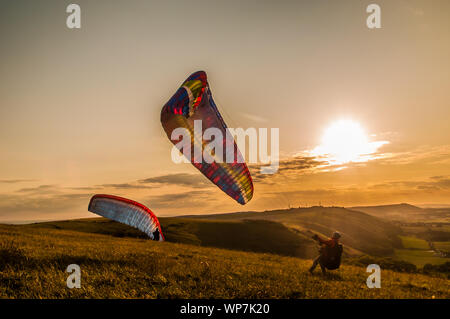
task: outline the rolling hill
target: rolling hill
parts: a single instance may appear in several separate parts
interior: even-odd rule
[[[341,241],[345,246],[344,252],[346,256],[355,256],[363,254],[378,256],[386,256],[393,255],[396,248],[401,248],[401,241],[398,235],[402,233],[400,228],[388,222],[361,212],[337,207],[313,207],[284,210],[278,210],[262,212],[248,212],[211,215],[188,216],[169,218],[160,218],[161,223],[166,240],[170,242],[254,252],[270,253],[303,258],[314,258],[317,254],[318,247],[316,242],[311,238],[313,234],[318,234],[327,238],[334,230],[339,230],[343,236]],[[91,233],[109,234],[118,237],[129,237],[146,238],[144,234],[132,228],[104,219],[90,219],[40,223],[32,225],[30,227],[72,230]]]
[[[134,237],[133,230],[125,230],[125,226],[99,219],[27,225],[0,225],[0,298],[443,298],[447,300],[450,296],[448,278],[412,273],[402,273],[382,269],[381,289],[369,289],[366,285],[367,273],[365,267],[346,265],[326,276],[307,273],[312,261],[265,253],[255,253],[169,242],[156,242]],[[81,270],[81,289],[67,289],[66,282],[68,275],[66,269],[69,264],[78,264]],[[105,227],[111,230],[111,234],[106,234]],[[177,238],[180,242],[190,238]],[[167,237],[171,236],[168,230]]]
[[[431,276],[408,270],[412,265],[396,261],[400,257],[421,267],[426,263],[442,264],[448,259],[430,256],[424,241],[418,240],[415,234],[404,234],[404,227],[385,219],[346,207],[316,207],[258,212],[246,212],[225,214],[160,218],[166,242],[158,243],[148,240],[145,234],[131,227],[102,218],[96,218],[17,225],[0,225],[0,297],[5,298],[432,298],[449,298],[449,289],[447,273],[433,272]],[[310,238],[314,234],[327,236],[336,230],[341,231],[344,248],[343,266],[326,276],[310,275],[307,271],[317,253],[317,244]],[[365,267],[370,263],[380,263],[383,268],[383,289],[368,289],[365,285],[366,274]],[[70,290],[65,287],[66,267],[72,263],[80,265],[83,275],[82,289]],[[436,242],[436,246],[446,247],[445,239]]]
[[[408,204],[402,202],[402,204],[371,206],[360,206],[352,207],[349,209],[360,211],[376,217],[394,221],[410,223],[419,222],[431,223],[432,222],[450,222],[450,208],[422,208]]]
[[[195,216],[185,216],[185,218],[196,220],[235,221],[246,222],[261,220],[275,222],[283,225],[298,236],[298,241],[302,243],[303,247],[311,247],[304,251],[315,251],[316,244],[310,237],[315,233],[328,238],[337,229],[342,235],[342,243],[347,247],[347,252],[353,255],[363,253],[373,255],[384,256],[389,255],[394,253],[394,249],[401,247],[401,241],[398,236],[402,231],[398,226],[386,221],[361,212],[340,207],[325,207],[317,206],[308,208],[294,208],[286,210],[277,210],[261,212],[250,212]],[[268,232],[265,236],[277,238]],[[311,257],[311,255],[300,255],[300,257]]]

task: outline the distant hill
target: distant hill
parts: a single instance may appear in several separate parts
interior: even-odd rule
[[[394,221],[413,223],[414,222],[450,222],[450,208],[422,208],[408,204],[402,202],[402,204],[371,206],[362,206],[352,207],[349,209],[360,211],[371,215],[377,217]]]
[[[351,254],[365,253],[372,255],[389,255],[394,252],[394,248],[401,247],[401,242],[398,236],[402,232],[400,228],[388,222],[359,211],[352,210],[340,207],[325,207],[317,206],[308,208],[295,208],[283,210],[277,210],[261,212],[247,212],[223,214],[194,216],[185,216],[185,218],[199,220],[234,221],[250,221],[261,220],[270,221],[282,224],[290,230],[298,235],[298,241],[302,243],[303,247],[312,247],[304,251],[314,250],[316,244],[310,237],[315,233],[325,237],[330,236],[336,229],[342,233],[342,243],[347,247],[347,251]],[[268,232],[264,234],[267,237],[277,238]]]

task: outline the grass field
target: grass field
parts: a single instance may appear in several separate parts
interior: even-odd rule
[[[307,272],[312,260],[262,253],[245,252],[187,244],[151,241],[126,235],[92,233],[101,223],[87,224],[78,220],[76,229],[63,229],[58,224],[48,225],[0,225],[0,298],[7,298],[433,298],[450,298],[449,279],[418,274],[409,274],[383,270],[381,280],[382,289],[368,289],[365,283],[368,275],[365,268],[345,265],[325,277],[318,273],[311,275]],[[68,289],[66,285],[66,267],[73,262],[81,267],[81,289]]]
[[[413,237],[405,236],[400,236],[404,248],[406,249],[410,249],[429,250],[430,248],[428,242],[422,239],[417,238]]]
[[[442,258],[434,255],[434,252],[429,250],[424,250],[402,249],[396,249],[396,256],[398,259],[406,261],[414,264],[418,267],[422,267],[426,264],[434,264],[432,265],[442,264],[450,260],[447,258]]]
[[[400,236],[404,249],[396,249],[395,252],[396,258],[402,260],[412,263],[421,268],[426,264],[430,264],[434,265],[443,264],[450,259],[440,257],[436,255],[434,251],[432,251],[427,241],[416,237],[408,236]],[[442,242],[443,246],[449,242]]]
[[[450,242],[434,242],[434,244],[436,248],[437,249],[448,252],[450,252]]]

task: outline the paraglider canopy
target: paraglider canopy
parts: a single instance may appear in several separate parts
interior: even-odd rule
[[[89,211],[99,215],[113,220],[136,228],[147,234],[152,240],[163,241],[164,239],[160,224],[156,216],[150,209],[143,205],[132,200],[113,195],[97,194],[91,198],[88,208]]]
[[[243,205],[250,201],[253,195],[253,185],[251,175],[233,138],[228,138],[231,134],[227,131],[227,127],[214,102],[207,80],[207,74],[203,71],[198,71],[189,76],[175,93],[163,107],[161,113],[161,123],[169,139],[177,146],[178,140],[172,140],[172,133],[179,128],[185,129],[189,132],[192,147],[188,154],[182,152],[190,162],[205,176],[214,184],[236,201]],[[211,153],[211,158],[198,158],[197,154],[203,154],[207,143],[203,138],[205,131],[211,128],[221,131],[219,143],[226,152],[225,156]],[[200,132],[197,132],[195,122],[201,121]]]

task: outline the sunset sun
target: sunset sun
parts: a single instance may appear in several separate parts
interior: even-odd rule
[[[386,141],[370,142],[368,136],[360,124],[351,120],[339,120],[339,121],[332,123],[325,131],[322,137],[321,144],[315,148],[312,152],[315,156],[325,156],[332,162],[336,164],[342,164],[350,162],[364,162],[370,160],[379,147],[387,143]]]

